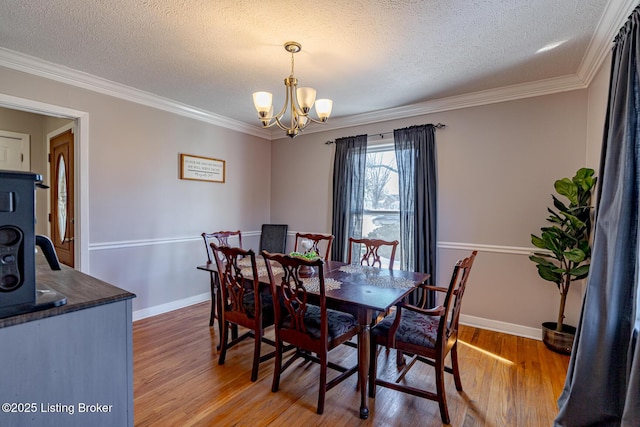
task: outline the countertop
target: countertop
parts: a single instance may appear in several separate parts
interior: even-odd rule
[[[67,304],[44,310],[26,313],[0,319],[0,328],[6,327],[59,315],[124,300],[135,298],[135,294],[129,292],[98,279],[61,264],[62,269],[57,271],[51,270],[42,256],[38,255],[36,259],[36,284],[37,288],[44,286],[63,294],[67,300]]]

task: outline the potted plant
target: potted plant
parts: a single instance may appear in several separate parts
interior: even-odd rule
[[[544,250],[544,252],[535,252],[529,257],[536,265],[540,277],[557,285],[560,295],[560,302],[557,322],[543,322],[543,342],[552,350],[567,354],[571,352],[576,328],[563,323],[566,300],[571,284],[575,281],[587,277],[590,265],[591,248],[590,244],[591,224],[591,193],[597,181],[593,169],[580,168],[572,179],[566,178],[555,181],[554,187],[557,193],[568,200],[568,205],[552,194],[554,209],[548,208],[550,215],[547,220],[551,225],[541,228],[541,236],[531,235],[531,241],[534,246]]]

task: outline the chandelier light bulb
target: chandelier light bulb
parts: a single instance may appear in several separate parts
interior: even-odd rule
[[[316,90],[312,88],[308,87],[301,87],[297,89],[297,98],[298,104],[304,113],[306,114],[310,111],[314,104],[316,96]]]
[[[265,117],[266,115],[272,107],[272,94],[268,92],[254,92],[253,97],[254,105],[256,109],[261,117]]]
[[[333,100],[327,99],[318,99],[315,103],[315,108],[319,118],[322,122],[326,122],[330,115],[332,111]]]

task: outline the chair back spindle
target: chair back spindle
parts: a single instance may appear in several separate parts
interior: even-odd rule
[[[443,304],[445,308],[445,316],[440,324],[447,329],[443,333],[445,337],[457,336],[462,300],[473,263],[477,252],[475,250],[469,257],[458,261],[455,265],[451,281],[449,285],[449,290],[446,294]]]
[[[218,246],[214,243],[211,243],[218,271],[223,305],[223,316],[226,317],[230,316],[235,317],[235,313],[250,317],[259,316],[260,312],[261,304],[256,304],[255,308],[255,312],[248,312],[243,303],[249,292],[255,292],[259,286],[258,276],[255,258],[255,253],[251,250],[246,251],[239,248],[234,248],[226,246]],[[243,258],[248,257],[251,267],[251,277],[244,278],[243,267],[238,265],[238,261]],[[251,282],[251,287],[247,286],[247,282]]]
[[[308,292],[304,285],[299,271],[302,266],[316,267],[319,287],[321,316],[320,323],[321,334],[320,339],[323,343],[327,341],[325,288],[324,281],[323,261],[319,259],[312,261],[280,254],[267,254],[264,258],[279,263],[283,270],[282,276],[279,285],[272,289],[272,296],[282,303],[275,307],[279,328],[283,327],[282,320],[287,320],[287,329],[292,332],[285,331],[284,336],[291,334],[308,334],[307,326],[304,321],[308,307]],[[266,262],[268,272],[272,271],[270,262]]]
[[[222,231],[210,233],[205,232],[201,233],[205,246],[207,259],[207,264],[215,264],[212,251],[210,244],[214,242],[221,246],[230,246],[228,240],[230,236],[238,236],[238,246],[242,248],[242,239],[240,230],[236,231]],[[211,307],[209,326],[213,326],[214,320],[217,316],[216,311],[216,296],[218,285],[218,276],[215,272],[210,272]],[[219,322],[220,333],[222,334],[222,322]]]
[[[302,240],[308,240],[312,242],[312,247],[308,250],[314,250],[324,261],[329,261],[331,247],[334,237],[333,235],[327,234],[301,233],[296,233],[295,241],[294,246],[294,251],[298,251],[302,248],[300,244]],[[326,246],[323,254],[321,250],[321,244],[323,241]]]
[[[381,249],[382,251],[389,250],[389,263],[388,268],[393,269],[396,251],[399,242],[397,240],[391,241],[387,241],[379,239],[358,239],[351,237],[349,239],[348,258],[347,263],[351,264],[356,257],[355,254],[361,254],[359,261],[360,265],[365,265],[375,267],[382,268],[382,258],[380,254]],[[354,251],[354,245],[360,249],[363,244],[366,252],[362,253],[360,251]]]
[[[209,262],[213,262],[210,244],[213,242],[218,246],[223,246],[230,247],[235,245],[229,243],[230,238],[237,238],[238,243],[236,247],[242,248],[242,234],[240,230],[235,231],[220,231],[209,233],[203,232],[201,235],[204,241],[207,252],[207,258]]]

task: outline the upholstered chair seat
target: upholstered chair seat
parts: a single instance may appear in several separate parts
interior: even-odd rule
[[[351,314],[329,309],[327,310],[328,332],[328,340],[331,341],[349,332],[358,326],[357,320]],[[313,305],[309,305],[305,314],[304,321],[308,334],[315,339],[321,339],[321,312],[320,307]],[[292,318],[288,317],[283,320],[283,328],[292,329],[291,320]]]
[[[272,295],[260,292],[260,298],[262,309],[262,322],[263,326],[273,325],[274,321],[274,311]],[[253,292],[247,292],[243,297],[243,307],[247,317],[251,318],[255,318],[255,298]]]
[[[402,315],[402,321],[398,327],[395,336],[396,343],[397,341],[429,348],[435,348],[440,320],[440,316],[431,316],[407,310]],[[372,336],[387,336],[395,320],[396,313],[394,312],[379,323],[371,331]]]

